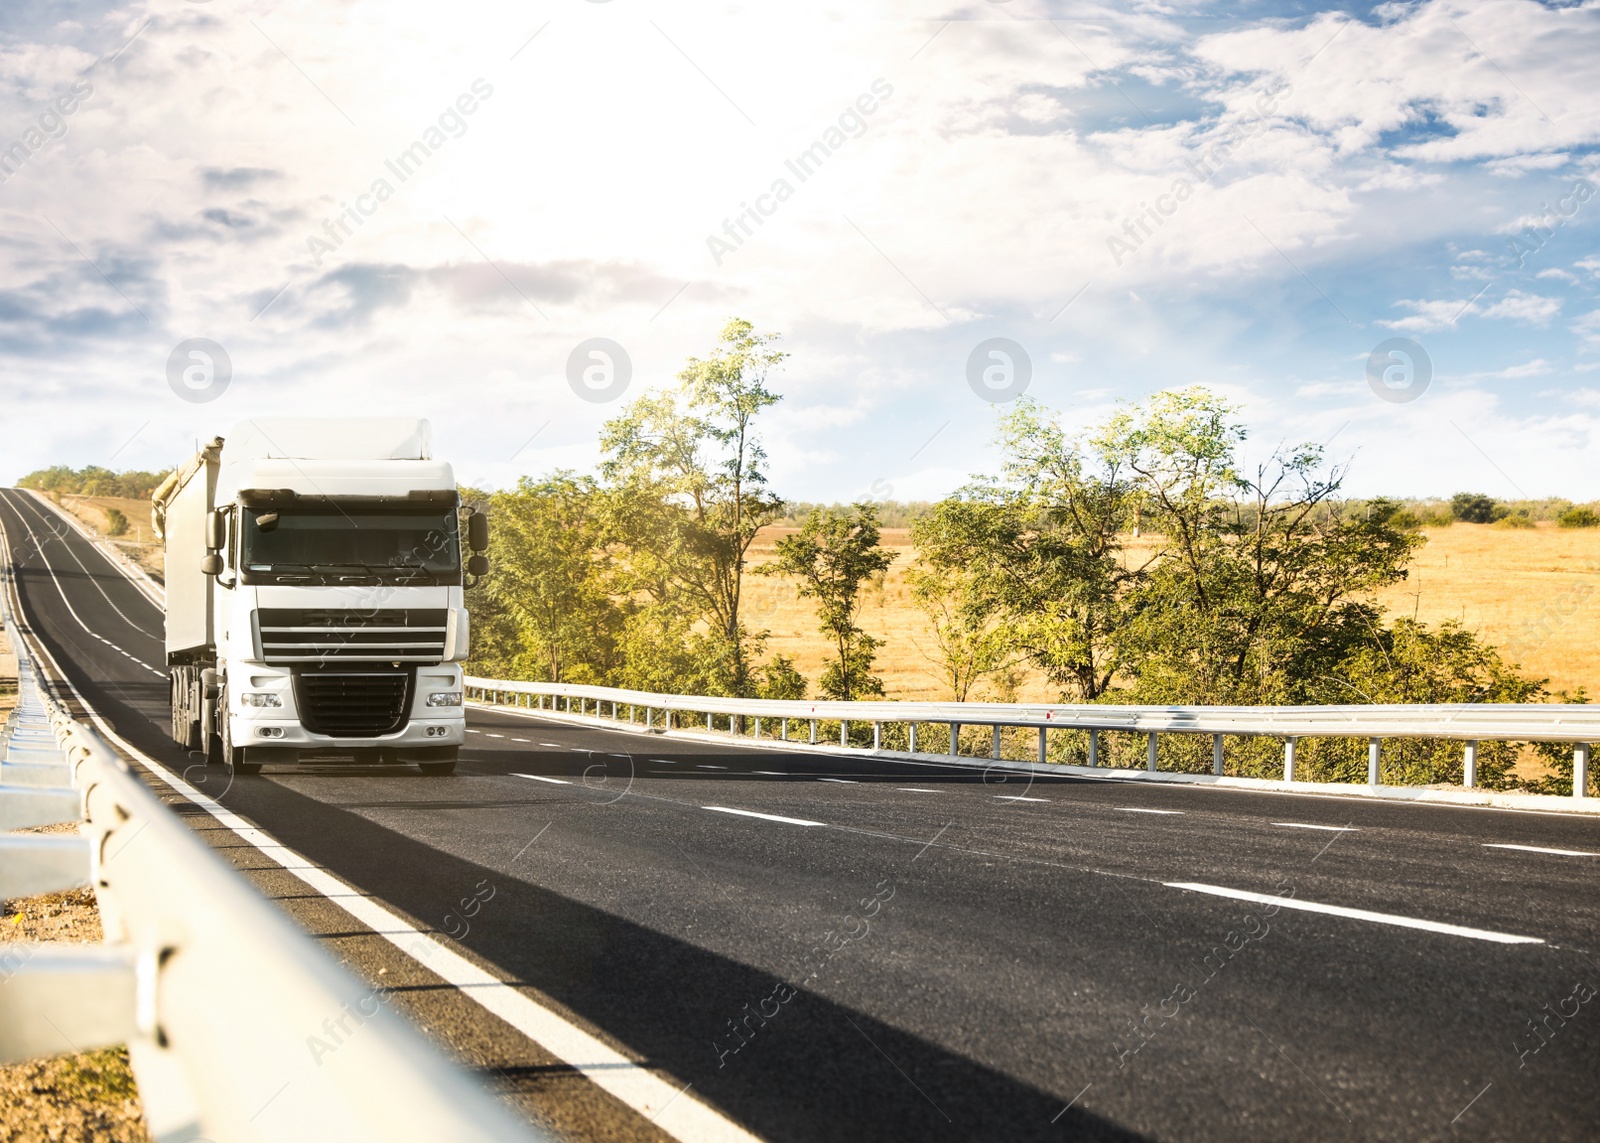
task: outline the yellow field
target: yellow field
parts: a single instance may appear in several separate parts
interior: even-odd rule
[[[1549,523],[1525,530],[1459,523],[1426,531],[1428,540],[1414,561],[1407,581],[1381,594],[1377,600],[1394,615],[1413,615],[1429,624],[1456,618],[1497,646],[1529,675],[1549,678],[1552,689],[1584,686],[1600,697],[1600,529],[1561,529]],[[891,698],[938,700],[950,698],[936,667],[921,652],[932,647],[922,615],[913,605],[904,575],[913,556],[907,529],[885,529],[881,543],[899,555],[881,589],[868,591],[861,624],[872,634],[888,641],[879,654],[877,669]],[[770,630],[769,652],[788,655],[814,684],[829,654],[816,629],[815,608],[784,581],[754,577],[745,582],[749,625]],[[1022,672],[1014,695],[1018,701],[1053,701],[1058,697],[1036,672]],[[770,560],[775,541],[796,529],[764,528],[751,550],[752,565]],[[1148,537],[1128,542],[1129,562],[1141,563],[1157,542]],[[1005,698],[992,683],[976,698]]]
[[[163,548],[153,529],[150,502],[144,499],[109,497],[89,497],[67,494],[58,497],[57,501],[81,521],[102,534],[109,534],[107,509],[115,508],[122,512],[128,521],[128,529],[122,536],[113,538],[122,551],[159,580],[163,574]]]
[[[1594,698],[1600,698],[1600,529],[1563,529],[1547,522],[1530,529],[1505,529],[1498,526],[1458,523],[1446,528],[1425,530],[1428,541],[1412,563],[1408,581],[1383,593],[1378,600],[1395,614],[1412,615],[1429,624],[1456,618],[1497,646],[1527,674],[1549,678],[1552,689],[1570,689],[1583,684]]]

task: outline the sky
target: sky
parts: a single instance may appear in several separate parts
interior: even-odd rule
[[[778,335],[790,356],[769,382],[784,400],[762,417],[774,492],[793,500],[934,499],[999,465],[990,440],[1008,401],[1024,390],[1079,431],[1162,389],[1204,384],[1240,406],[1249,465],[1286,443],[1325,442],[1354,495],[1600,498],[1600,5],[1448,0],[1360,6],[1031,3],[793,5],[525,3],[6,0],[0,8],[0,368],[6,480],[51,463],[161,468],[253,416],[422,415],[463,483],[496,488],[558,468],[593,470],[602,422],[711,348],[732,315]]]

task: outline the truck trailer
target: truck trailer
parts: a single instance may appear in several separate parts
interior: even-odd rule
[[[171,688],[172,737],[180,746],[247,775],[270,763],[416,764],[424,774],[451,774],[465,735],[462,662],[468,654],[469,626],[463,591],[487,573],[487,519],[475,510],[465,517],[470,557],[462,561],[462,507],[450,464],[432,458],[430,426],[424,419],[247,420],[205,446],[152,493],[152,520],[165,545],[165,641]]]

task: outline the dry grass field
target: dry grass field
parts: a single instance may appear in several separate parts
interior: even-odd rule
[[[163,556],[161,544],[153,530],[150,501],[144,499],[109,497],[90,497],[68,494],[57,497],[58,502],[80,520],[99,533],[106,535],[110,533],[108,510],[114,508],[123,513],[128,523],[126,533],[112,539],[124,552],[159,581],[163,574]]]
[[[1592,695],[1600,695],[1600,529],[1562,529],[1548,523],[1518,529],[1460,523],[1426,530],[1427,541],[1413,562],[1408,580],[1381,594],[1378,601],[1394,615],[1413,615],[1429,624],[1456,618],[1500,648],[1528,674],[1549,678],[1552,689],[1586,686]],[[870,633],[887,641],[876,666],[890,698],[938,700],[950,698],[936,667],[922,652],[933,648],[922,615],[913,604],[904,575],[914,555],[906,529],[884,529],[881,543],[898,555],[881,588],[867,591],[862,623]],[[829,651],[816,631],[815,608],[786,581],[753,577],[747,581],[746,596],[751,626],[770,630],[769,652],[792,656],[798,669],[813,681],[819,676]],[[1057,696],[1035,672],[1020,672],[1013,696],[1020,701],[1053,701]],[[770,560],[776,540],[796,529],[765,528],[750,551],[752,565]],[[1135,564],[1147,558],[1156,540],[1129,540],[1128,557]],[[989,684],[979,698],[1011,698],[1004,686]]]

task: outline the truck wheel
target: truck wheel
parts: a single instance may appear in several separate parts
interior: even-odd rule
[[[248,748],[234,745],[231,736],[231,720],[228,716],[225,696],[219,716],[221,722],[220,749],[221,761],[223,765],[230,768],[238,775],[250,776],[259,774],[262,768],[262,762],[250,762]]]
[[[417,763],[419,769],[422,774],[428,776],[447,776],[453,774],[457,764],[457,757],[451,757],[446,760],[438,761],[426,761]]]

